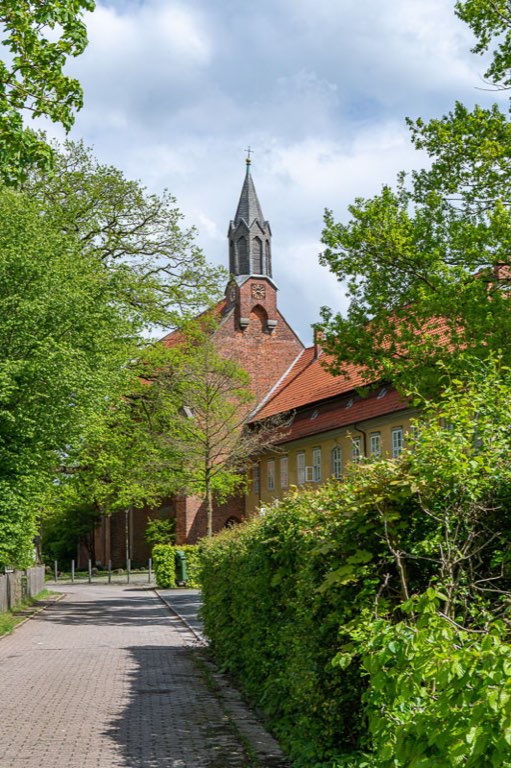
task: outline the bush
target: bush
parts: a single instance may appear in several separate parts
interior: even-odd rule
[[[157,585],[160,588],[173,588],[176,586],[175,579],[175,551],[173,545],[163,544],[158,544],[153,547],[152,552],[152,562]]]
[[[176,588],[176,580],[175,554],[177,550],[185,552],[186,557],[187,577],[186,586],[192,588],[197,588],[200,586],[199,581],[200,561],[199,548],[197,545],[186,545],[174,546],[167,544],[159,544],[153,547],[152,554],[153,565],[157,586],[160,588]]]

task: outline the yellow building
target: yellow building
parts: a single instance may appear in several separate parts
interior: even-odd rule
[[[246,515],[252,514],[257,508],[284,496],[292,486],[320,483],[332,477],[341,479],[348,463],[372,456],[397,457],[402,451],[416,411],[389,385],[368,386],[364,381],[361,368],[351,366],[346,376],[335,376],[326,369],[327,358],[318,345],[304,350],[252,417],[251,424],[279,415],[289,417],[289,425],[275,444],[275,450],[268,450],[253,466],[250,486],[246,499]]]

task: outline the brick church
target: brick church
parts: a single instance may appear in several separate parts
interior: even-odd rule
[[[311,486],[333,479],[341,481],[351,463],[378,457],[398,458],[405,446],[417,415],[410,403],[386,381],[368,382],[361,367],[352,365],[341,375],[333,375],[328,366],[330,361],[317,342],[306,349],[278,309],[277,287],[273,279],[271,229],[264,217],[256,192],[248,159],[246,172],[237,209],[228,231],[228,245],[230,277],[223,300],[213,309],[220,322],[214,336],[218,351],[236,359],[248,373],[257,405],[250,419],[250,424],[275,416],[285,416],[290,425],[276,445],[268,447],[253,465],[251,480],[245,494],[214,508],[214,533],[233,522],[238,522],[286,495],[293,487]],[[199,498],[184,496],[167,500],[158,510],[132,510],[105,519],[97,532],[96,547],[97,559],[104,563],[111,559],[115,566],[125,564],[127,552],[135,565],[145,563],[150,554],[144,535],[148,517],[170,517],[175,519],[177,544],[194,543],[206,534],[206,508]],[[179,331],[174,331],[161,340],[169,346],[179,343]]]
[[[247,159],[246,173],[234,219],[230,222],[228,232],[228,253],[230,277],[224,297],[214,310],[220,321],[215,334],[215,341],[218,351],[236,359],[240,365],[250,375],[250,384],[256,403],[262,404],[282,377],[304,350],[303,344],[278,309],[277,293],[278,289],[272,275],[272,235],[270,225],[263,215],[251,173],[250,160]],[[97,532],[96,548],[97,560],[105,563],[111,558],[114,567],[125,564],[127,551],[134,564],[146,562],[150,554],[144,535],[148,517],[174,517],[176,521],[176,543],[194,543],[206,533],[206,507],[197,497],[183,496],[165,501],[159,510],[132,510],[105,518]],[[232,522],[239,522],[245,518],[245,496],[238,496],[215,508],[213,524],[215,533]],[[180,331],[174,331],[162,339],[162,343],[173,346]]]

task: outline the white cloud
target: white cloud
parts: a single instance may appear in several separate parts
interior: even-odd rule
[[[199,242],[213,262],[227,264],[226,234],[229,220],[234,215],[244,173],[243,150],[249,143],[254,149],[253,172],[263,211],[272,224],[276,278],[281,290],[280,301],[290,322],[306,337],[308,325],[318,318],[319,305],[340,306],[344,300],[341,286],[317,264],[324,207],[333,208],[336,218],[347,218],[347,207],[354,197],[375,195],[384,183],[392,183],[398,171],[419,166],[424,160],[409,144],[404,115],[439,115],[451,108],[455,98],[470,103],[492,101],[496,95],[476,91],[485,62],[470,54],[471,35],[444,0],[342,0],[258,0],[257,4],[228,0],[217,3],[195,0],[103,0],[88,21],[90,47],[71,67],[85,88],[85,107],[77,120],[74,136],[94,145],[100,160],[116,164],[157,191],[168,186],[190,223],[199,226]]]

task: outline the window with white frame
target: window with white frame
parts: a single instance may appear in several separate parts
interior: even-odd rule
[[[267,465],[267,486],[268,490],[273,491],[275,488],[275,460],[268,460]]]
[[[313,482],[321,482],[321,448],[317,447],[314,448],[312,453],[313,463]]]
[[[371,432],[370,435],[370,456],[377,457],[381,456],[381,432]]]
[[[399,457],[402,452],[404,443],[403,432],[402,426],[392,429],[392,457],[395,458]]]
[[[288,458],[289,457],[285,456],[280,458],[280,484],[282,489],[287,489],[289,486],[289,475],[288,462]]]
[[[331,475],[337,479],[340,479],[342,475],[342,452],[340,446],[335,446],[331,452]]]
[[[352,443],[352,462],[357,462],[361,460],[362,454],[362,437],[352,437],[351,441]]]
[[[254,493],[260,493],[260,468],[259,464],[255,464],[252,469],[252,484]]]
[[[298,452],[296,456],[297,468],[297,483],[302,485],[305,481],[305,452]]]

